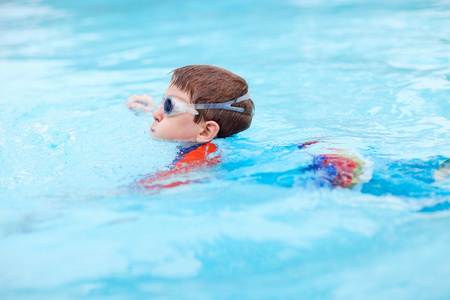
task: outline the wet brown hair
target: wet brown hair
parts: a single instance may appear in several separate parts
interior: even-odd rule
[[[192,104],[207,103],[221,103],[236,99],[244,95],[248,92],[248,86],[245,80],[239,76],[229,71],[219,67],[208,65],[190,65],[173,70],[171,84],[189,95]],[[216,137],[221,138],[227,137],[247,129],[250,125],[252,120],[252,113],[254,109],[254,103],[251,99],[231,105],[237,107],[242,107],[245,109],[244,113],[220,109],[198,109],[199,114],[195,116],[194,122],[198,123],[211,120],[217,122],[220,127],[220,129]]]

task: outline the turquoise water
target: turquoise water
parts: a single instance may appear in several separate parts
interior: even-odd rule
[[[446,1],[221,1],[125,1],[1,1],[0,11],[0,299],[446,299],[450,298],[449,227],[450,180],[431,182],[432,171],[443,157],[450,157],[450,4]],[[159,99],[168,85],[171,69],[190,64],[213,64],[230,70],[246,78],[257,107],[252,128],[231,138],[215,141],[223,157],[220,165],[189,175],[200,182],[151,193],[138,192],[129,186],[149,174],[165,170],[176,154],[178,144],[152,140],[148,134],[151,118],[132,114],[123,105],[129,95],[147,93]],[[292,175],[289,171],[308,166],[312,155],[324,153],[332,148],[345,149],[367,160],[369,181],[350,190],[322,188],[304,183],[312,181],[309,174]],[[295,150],[296,144],[316,140],[322,141],[307,151]]]

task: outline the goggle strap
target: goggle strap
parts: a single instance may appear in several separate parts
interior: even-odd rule
[[[195,104],[195,108],[198,109],[220,109],[227,110],[231,111],[244,112],[244,108],[238,107],[233,107],[230,105],[235,103],[235,100],[232,100],[227,102],[221,103],[209,103],[199,104]]]
[[[221,103],[207,103],[195,104],[195,108],[198,109],[220,109],[239,112],[244,113],[245,109],[241,107],[237,107],[231,106],[233,104],[242,102],[250,99],[250,94],[247,92],[246,94],[236,99]]]
[[[249,100],[251,98],[250,94],[248,91],[246,94],[242,96],[237,98],[235,101],[235,103],[244,102],[242,101]]]
[[[189,113],[194,115],[198,115],[200,113],[195,109],[191,107],[187,106],[186,107],[186,112],[190,112]]]

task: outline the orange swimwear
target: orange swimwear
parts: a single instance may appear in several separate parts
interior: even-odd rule
[[[137,182],[137,185],[146,189],[165,188],[175,187],[197,181],[186,178],[184,175],[190,173],[198,171],[207,167],[211,167],[220,163],[221,156],[217,155],[216,156],[217,148],[213,143],[208,143],[204,144],[200,144],[185,148],[181,148],[177,158],[172,163],[169,170],[159,172],[144,179]]]
[[[212,143],[200,144],[185,148],[181,148],[177,157],[171,164],[168,170],[160,172],[150,175],[136,183],[137,186],[146,190],[158,190],[164,188],[169,188],[200,181],[200,179],[195,179],[192,173],[214,166],[220,163],[222,158],[219,154],[216,146]],[[362,166],[364,162],[352,156],[347,155],[343,152],[342,154],[329,154],[313,155],[313,161],[310,166],[297,170],[297,172],[313,171],[318,177],[316,178],[318,183],[326,182],[332,186],[348,188],[354,186],[358,181]],[[314,141],[297,145],[300,150],[318,142]]]

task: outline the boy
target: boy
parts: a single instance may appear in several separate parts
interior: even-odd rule
[[[165,140],[186,141],[196,143],[192,146],[180,149],[178,156],[167,171],[152,175],[138,182],[138,186],[144,186],[148,189],[177,186],[191,182],[189,180],[181,181],[174,181],[173,178],[177,175],[195,171],[206,166],[212,166],[220,163],[220,157],[213,155],[217,150],[214,144],[210,143],[214,138],[224,138],[245,130],[250,126],[254,110],[254,104],[248,93],[248,86],[244,79],[222,68],[206,65],[191,65],[174,70],[170,84],[162,100],[162,105],[153,113],[154,121],[150,128],[152,137]],[[359,180],[361,167],[365,163],[347,158],[341,155],[330,156],[322,155],[312,167],[314,171],[325,175],[320,177],[332,183],[332,186],[351,187]],[[151,97],[146,95],[134,95],[127,100],[126,104],[130,109],[151,112],[155,107]],[[312,143],[304,143],[301,149]]]
[[[171,187],[192,182],[189,180],[180,179],[178,175],[195,171],[206,166],[214,166],[220,162],[220,157],[216,152],[216,146],[210,142],[215,138],[224,138],[245,130],[250,126],[254,110],[254,104],[248,93],[248,86],[244,79],[222,68],[206,65],[191,65],[174,70],[171,81],[162,101],[162,105],[153,113],[154,121],[151,127],[151,136],[158,139],[194,142],[193,146],[180,149],[178,156],[167,171],[158,173],[138,182],[139,186],[151,189],[162,187]],[[367,180],[370,172],[363,172],[367,167],[365,161],[353,155],[340,152],[336,154],[313,155],[313,163],[308,167],[279,173],[255,174],[254,177],[270,184],[280,184],[284,186],[292,186],[294,180],[285,179],[309,172],[315,184],[321,186],[350,188],[359,182]],[[136,96],[129,97],[126,103],[130,109],[151,112],[155,107],[151,97],[146,95]],[[449,162],[440,168],[436,176],[447,177]],[[318,142],[314,141],[296,145],[296,149],[304,149]],[[373,183],[365,188],[377,186]],[[286,181],[280,183],[280,178]]]
[[[248,92],[248,86],[245,80],[234,73],[218,67],[207,65],[190,65],[174,70],[170,84],[162,100],[161,106],[153,114],[154,121],[150,131],[152,138],[175,141],[194,142],[192,147],[182,148],[168,171],[158,173],[138,182],[138,186],[148,189],[177,186],[188,183],[191,181],[172,181],[177,174],[182,174],[195,171],[206,166],[212,166],[220,162],[220,156],[213,157],[217,149],[215,145],[210,142],[215,138],[224,138],[245,130],[250,126],[254,111],[254,104]],[[156,106],[149,95],[134,95],[125,102],[130,109],[137,111],[152,112]]]

